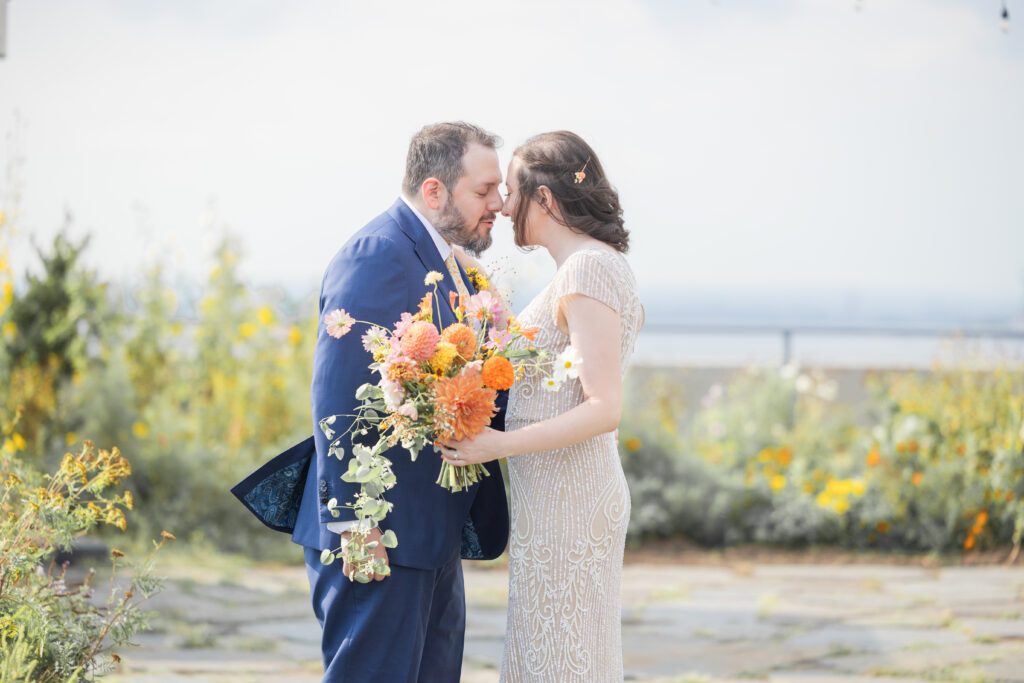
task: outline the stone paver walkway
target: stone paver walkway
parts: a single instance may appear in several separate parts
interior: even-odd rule
[[[756,680],[835,683],[937,680],[968,681],[1024,681],[1024,570],[1018,567],[928,568],[904,566],[740,565],[731,566],[627,565],[623,577],[623,647],[627,680],[690,682]],[[229,578],[204,569],[170,569],[167,589],[148,604],[155,612],[154,629],[139,637],[140,648],[123,652],[124,668],[112,681],[319,682],[318,628],[309,608],[304,569],[297,567],[281,569],[246,569]],[[506,580],[504,568],[486,568],[466,563],[468,617],[464,680],[470,683],[497,682],[505,626]]]

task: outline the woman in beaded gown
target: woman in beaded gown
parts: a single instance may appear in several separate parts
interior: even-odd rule
[[[629,240],[618,199],[594,151],[577,135],[563,131],[534,136],[515,151],[507,176],[508,193],[503,214],[512,218],[516,245],[545,247],[559,267],[552,281],[517,317],[522,326],[538,328],[533,346],[556,357],[572,345],[569,378],[556,390],[548,390],[542,376],[525,376],[512,386],[504,433],[488,429],[473,440],[445,444],[442,456],[455,466],[507,457],[511,492],[511,527],[509,557],[509,600],[502,680],[509,683],[622,681],[621,622],[621,566],[631,501],[618,454],[614,432],[620,419],[623,374],[644,318],[633,274],[624,256]]]

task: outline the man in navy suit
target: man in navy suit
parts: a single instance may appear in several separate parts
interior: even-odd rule
[[[333,498],[342,504],[351,501],[359,486],[341,481],[348,464],[328,455],[328,440],[318,426],[319,419],[333,415],[352,415],[357,404],[354,393],[361,384],[378,380],[367,368],[372,359],[363,348],[358,330],[339,339],[329,336],[321,324],[316,347],[311,395],[315,445],[292,537],[304,549],[314,611],[323,629],[322,650],[326,681],[388,682],[423,681],[456,683],[460,680],[465,622],[465,600],[460,556],[484,559],[499,556],[508,541],[508,521],[504,487],[498,466],[489,462],[490,476],[463,492],[452,493],[434,483],[442,461],[428,448],[414,462],[400,446],[388,452],[398,483],[386,496],[395,505],[381,526],[396,532],[399,545],[388,552],[381,543],[374,552],[389,561],[390,577],[376,575],[366,585],[348,580],[348,566],[320,563],[322,549],[336,549],[354,521],[333,518],[326,504]],[[502,180],[496,150],[499,139],[474,125],[459,122],[430,125],[417,132],[410,144],[401,198],[350,238],[332,260],[325,273],[319,303],[320,316],[342,307],[357,319],[391,328],[404,312],[414,312],[427,289],[423,280],[430,270],[442,273],[440,302],[448,302],[449,292],[474,293],[467,276],[454,260],[453,244],[478,253],[490,246],[493,223],[503,204],[498,188]],[[440,306],[443,326],[455,322],[454,313]],[[343,434],[351,418],[339,417],[333,428]],[[368,541],[379,540],[382,529],[372,529]]]

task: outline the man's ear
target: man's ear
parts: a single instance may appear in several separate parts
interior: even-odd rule
[[[437,178],[429,177],[421,184],[421,196],[424,203],[427,207],[433,211],[439,211],[444,203],[447,193],[446,189],[443,184]]]

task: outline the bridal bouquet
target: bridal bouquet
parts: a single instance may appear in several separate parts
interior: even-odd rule
[[[349,540],[337,551],[325,551],[321,559],[328,563],[341,556],[357,567],[354,578],[361,581],[378,572],[366,552],[365,530],[383,519],[392,507],[381,496],[397,482],[384,452],[400,443],[414,461],[422,449],[445,440],[468,440],[485,429],[496,412],[497,391],[506,390],[527,373],[536,373],[550,363],[545,353],[528,346],[538,329],[522,327],[489,288],[483,276],[471,268],[468,274],[481,291],[467,298],[452,294],[442,303],[436,285],[444,276],[433,270],[424,279],[428,290],[415,313],[404,312],[391,330],[352,318],[343,308],[329,312],[324,320],[329,335],[340,339],[358,322],[370,326],[362,338],[363,346],[374,358],[369,367],[381,377],[377,383],[360,385],[355,396],[361,402],[347,431],[337,436],[332,427],[339,415],[320,419],[320,427],[330,441],[330,455],[344,460],[343,436],[351,435],[352,453],[343,481],[361,484],[354,501],[341,506],[335,498],[327,502],[333,516],[340,516],[339,507],[350,508],[359,522]],[[453,466],[442,460],[436,484],[457,493],[490,474],[482,465]],[[457,322],[442,328],[439,311],[442,305],[451,307]],[[567,376],[556,371],[547,385],[554,390]],[[389,530],[381,540],[387,548],[398,544],[394,534]],[[373,429],[378,440],[371,446],[361,442]]]

